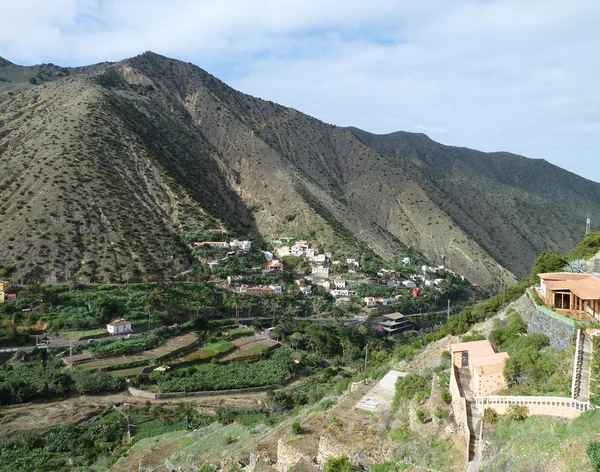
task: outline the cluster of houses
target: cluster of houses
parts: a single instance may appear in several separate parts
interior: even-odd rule
[[[7,293],[11,288],[11,283],[8,281],[0,281],[0,303],[3,303],[16,300],[17,296],[15,293]]]
[[[306,240],[298,240],[293,243],[293,245],[289,246],[280,245],[275,248],[275,254],[279,257],[292,256],[301,257],[305,257],[312,262],[317,263],[322,263],[326,262],[328,258],[326,254],[320,254],[318,248],[310,242]]]

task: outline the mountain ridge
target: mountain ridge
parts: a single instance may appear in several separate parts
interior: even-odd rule
[[[423,135],[395,134],[394,139],[325,123],[296,110],[240,93],[199,67],[151,53],[120,61],[67,69],[56,66],[43,69],[41,84],[30,84],[18,66],[22,78],[4,92],[0,85],[0,162],[12,169],[8,175],[0,176],[0,244],[10,249],[0,258],[0,265],[15,265],[20,274],[35,273],[54,281],[72,277],[93,280],[118,281],[131,270],[142,277],[179,272],[191,267],[191,254],[182,242],[185,234],[196,226],[219,223],[260,240],[288,233],[314,238],[326,249],[336,248],[350,256],[370,250],[389,260],[411,249],[421,251],[434,262],[443,263],[486,288],[497,287],[523,273],[540,250],[563,250],[579,237],[580,230],[561,228],[567,215],[582,213],[577,207],[592,201],[594,221],[600,220],[600,184],[587,200],[565,184],[553,192],[553,199],[533,193],[532,183],[519,183],[523,189],[503,182],[505,170],[479,169],[472,150],[445,147]],[[544,209],[562,196],[568,200],[567,207]],[[143,232],[121,215],[139,215]],[[484,195],[492,189],[510,210]],[[537,242],[535,234],[552,227],[559,228]],[[79,244],[71,248],[55,240],[67,237]],[[45,219],[51,205],[45,198],[62,210]],[[532,219],[529,226],[511,220],[526,216]],[[548,177],[552,183],[566,175],[558,171]],[[467,172],[476,181],[470,182],[461,173]],[[534,216],[541,211],[547,223]],[[507,223],[512,231],[500,231]]]

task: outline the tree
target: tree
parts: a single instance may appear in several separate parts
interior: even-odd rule
[[[556,253],[550,253],[542,252],[536,259],[534,262],[531,273],[531,277],[533,284],[539,280],[538,273],[544,273],[561,271],[564,266],[568,264],[568,260],[564,255]]]
[[[35,77],[31,77],[29,80],[30,85],[31,84],[35,84],[33,85],[37,84],[37,79]]]

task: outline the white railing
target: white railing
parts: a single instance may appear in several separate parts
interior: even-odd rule
[[[584,402],[564,397],[511,396],[490,395],[492,396],[487,396],[475,397],[475,401],[477,405],[514,405],[537,406],[549,406],[575,408],[578,411],[586,411],[592,408],[591,407],[590,402]]]
[[[584,344],[583,335],[580,328],[579,330],[578,328],[576,338],[576,346],[573,367],[572,383],[571,394],[571,398],[574,399],[579,396],[580,392],[582,370],[583,360],[583,346]]]

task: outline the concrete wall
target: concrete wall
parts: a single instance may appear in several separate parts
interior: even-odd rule
[[[559,316],[553,317],[539,311],[527,295],[525,295],[514,304],[514,308],[519,312],[526,323],[528,332],[545,334],[549,338],[550,346],[555,349],[564,350],[569,348],[571,342],[574,338],[575,331],[574,324],[561,320]]]

